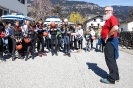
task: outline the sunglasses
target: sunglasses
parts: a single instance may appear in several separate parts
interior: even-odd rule
[[[108,12],[112,10],[104,10],[104,12]]]

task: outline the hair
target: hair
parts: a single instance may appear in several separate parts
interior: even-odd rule
[[[14,23],[20,22],[18,21],[20,20],[15,20],[15,22]]]
[[[106,6],[105,8],[109,7],[109,9],[110,7],[113,12],[113,7],[111,6]]]

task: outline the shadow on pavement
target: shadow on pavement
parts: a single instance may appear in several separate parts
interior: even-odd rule
[[[86,63],[88,67],[89,71],[91,69],[94,73],[102,78],[106,78],[107,76],[107,72],[102,69],[99,67],[98,67],[96,63],[88,63],[90,62]]]

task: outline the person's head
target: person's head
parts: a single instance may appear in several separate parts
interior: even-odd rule
[[[36,22],[34,21],[33,20],[31,24],[33,25],[36,25]]]
[[[79,30],[82,29],[82,24],[80,23],[79,22],[78,27]]]
[[[113,7],[109,6],[106,6],[104,10],[105,14],[103,17],[103,20],[107,20],[112,16],[113,12]]]
[[[98,29],[101,30],[102,28],[102,26],[100,25],[98,25]]]
[[[28,19],[26,22],[27,27],[28,26],[30,25],[30,21]]]
[[[26,24],[27,20],[24,20],[24,24]]]
[[[68,25],[68,19],[64,19],[64,25]]]
[[[49,23],[46,25],[48,29],[50,28],[50,24]]]
[[[38,23],[41,24],[43,24],[43,22],[41,18]]]
[[[11,23],[6,24],[9,26],[7,27],[11,27]]]
[[[90,27],[90,31],[93,31],[93,27]]]
[[[0,22],[2,22],[2,18],[0,16]]]
[[[17,19],[15,22],[15,26],[19,26],[19,21]]]

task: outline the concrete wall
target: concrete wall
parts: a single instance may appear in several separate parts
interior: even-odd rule
[[[4,8],[9,9],[12,11],[19,12],[20,13],[24,13],[22,14],[27,15],[27,0],[25,0],[25,4],[20,3],[18,0],[0,0],[0,6]]]

